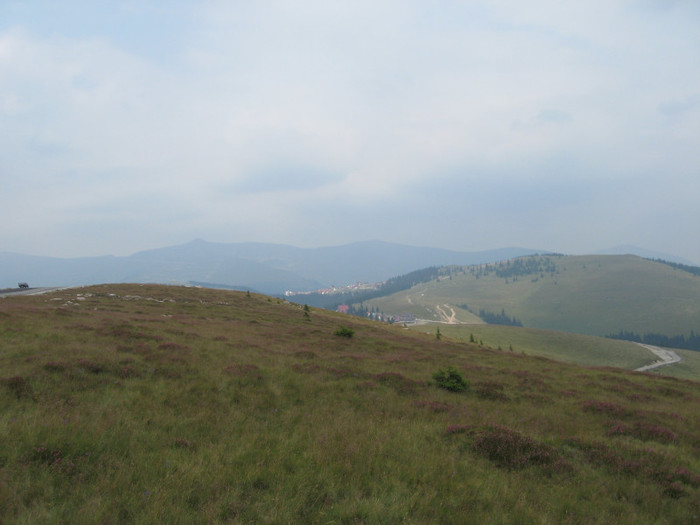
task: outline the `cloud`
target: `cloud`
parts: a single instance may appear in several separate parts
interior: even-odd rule
[[[17,224],[15,235],[0,236],[0,245],[41,253],[49,232],[62,253],[101,254],[108,244],[96,234],[96,223],[113,233],[115,253],[201,237],[216,240],[263,240],[303,245],[380,238],[410,243],[453,245],[449,233],[461,224],[489,248],[503,243],[576,246],[576,238],[632,244],[633,225],[623,214],[637,218],[647,231],[659,232],[636,209],[652,209],[655,192],[683,204],[676,214],[654,216],[667,229],[696,215],[684,195],[698,195],[700,70],[689,66],[700,61],[697,29],[700,18],[696,2],[613,2],[573,5],[547,0],[526,4],[512,0],[478,2],[300,2],[151,1],[80,4],[6,2],[0,8],[0,205],[3,220]],[[138,237],[118,233],[120,219],[126,231],[141,223]],[[666,243],[672,234],[649,237],[649,243]],[[681,255],[700,260],[679,240]],[[491,226],[478,226],[480,218],[489,216]]]
[[[563,123],[570,122],[573,120],[572,116],[568,113],[564,111],[553,109],[542,109],[538,114],[535,120],[540,123]]]
[[[671,117],[688,113],[696,108],[700,107],[700,94],[696,94],[685,97],[683,100],[673,100],[660,103],[658,107],[659,112],[667,116]]]
[[[279,161],[274,164],[261,166],[246,173],[244,178],[234,185],[232,189],[242,193],[246,193],[304,191],[318,188],[330,184],[337,183],[343,179],[342,175],[318,169],[311,166],[303,165],[292,162]]]

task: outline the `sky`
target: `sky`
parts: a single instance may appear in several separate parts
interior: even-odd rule
[[[572,254],[589,253],[619,245],[634,245],[700,262],[700,3],[696,0],[596,0],[581,3],[556,0],[425,1],[403,0],[188,1],[182,0],[0,0],[0,221],[0,251],[64,257],[131,254],[141,250],[184,243],[199,238],[214,242],[271,242],[310,248],[373,240],[474,251],[513,246]]]

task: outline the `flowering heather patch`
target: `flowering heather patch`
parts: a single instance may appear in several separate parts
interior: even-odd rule
[[[452,424],[445,429],[445,434],[449,435],[456,434],[463,434],[469,432],[474,427],[470,425],[466,425]]]
[[[617,421],[612,421],[605,425],[609,428],[606,433],[607,436],[631,436],[644,441],[655,441],[661,443],[675,443],[678,439],[677,435],[669,429],[664,427],[643,422],[635,422],[631,425],[627,425]]]
[[[553,447],[539,442],[505,426],[497,425],[487,425],[477,431],[472,446],[474,451],[494,462],[500,467],[511,469],[521,469],[532,465],[552,467],[556,470],[564,470],[568,467]]]
[[[81,359],[77,362],[77,366],[82,369],[90,372],[94,374],[104,373],[107,369],[105,364],[86,359]]]
[[[70,328],[71,330],[84,331],[91,331],[95,330],[95,328],[84,323],[76,323],[78,324],[71,325]]]
[[[632,393],[627,396],[627,399],[634,402],[651,402],[655,400],[655,398],[654,397],[647,394],[637,393]]]
[[[687,399],[690,397],[684,392],[680,390],[663,385],[663,386],[657,388],[656,391],[659,394],[668,397],[686,398]]]
[[[531,393],[529,392],[524,392],[519,397],[525,400],[529,403],[538,405],[541,404],[551,403],[552,402],[550,398],[540,394]]]
[[[52,361],[45,363],[43,367],[45,371],[52,372],[61,372],[65,371],[68,367],[68,363],[61,361]]]
[[[77,473],[77,468],[75,462],[65,457],[64,452],[60,449],[53,449],[43,446],[33,447],[31,452],[26,457],[27,460],[38,464],[44,465],[55,471],[70,475]]]
[[[185,345],[180,344],[173,342],[166,342],[158,345],[158,349],[163,350],[170,351],[189,350],[189,347]]]
[[[26,398],[30,398],[32,395],[32,389],[28,380],[21,376],[14,376],[0,379],[0,381],[17,399]]]
[[[131,365],[126,365],[120,369],[118,374],[120,378],[125,379],[136,377],[140,376],[139,372]]]
[[[608,415],[622,418],[631,415],[630,411],[626,408],[620,405],[611,402],[595,401],[588,400],[583,403],[583,407],[585,411],[607,414]]]
[[[579,439],[569,439],[567,443],[583,452],[587,460],[593,464],[603,466],[616,474],[631,475],[648,479],[658,483],[664,487],[666,496],[678,497],[686,493],[681,483],[694,487],[700,486],[700,476],[686,469],[670,464],[670,457],[649,448],[641,449],[621,446],[614,449],[601,442],[585,442]]]
[[[356,371],[346,367],[329,367],[325,370],[329,373],[337,377],[357,377],[362,374]]]
[[[503,392],[504,388],[504,385],[500,383],[492,381],[484,381],[486,382],[481,382],[475,385],[475,391],[478,397],[482,399],[486,399],[500,401],[506,401],[510,398]]]
[[[606,390],[610,392],[621,393],[625,393],[627,390],[627,388],[622,386],[623,385],[611,385],[607,387],[606,386]]]
[[[292,368],[295,372],[311,374],[318,373],[321,371],[321,367],[319,365],[310,363],[300,364],[298,363],[293,365],[292,364]]]
[[[525,370],[518,370],[511,373],[519,379],[520,387],[523,388],[533,389],[543,391],[551,390],[549,386],[541,376]]]
[[[224,370],[228,373],[233,375],[242,376],[254,376],[259,379],[263,379],[259,372],[260,372],[259,366],[252,364],[234,364],[227,366]]]
[[[386,372],[374,375],[371,377],[377,382],[384,385],[389,386],[400,393],[414,393],[417,388],[425,385],[424,382],[412,380],[403,376],[403,375],[397,372]]]
[[[570,390],[566,389],[568,390],[562,390],[557,394],[563,397],[576,397],[578,394],[578,392],[574,390]]]

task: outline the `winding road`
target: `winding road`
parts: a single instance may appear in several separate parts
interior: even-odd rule
[[[661,348],[655,346],[638,343],[641,346],[655,354],[660,359],[650,364],[634,370],[637,371],[645,371],[664,366],[680,362],[681,358],[677,353],[671,350]]]

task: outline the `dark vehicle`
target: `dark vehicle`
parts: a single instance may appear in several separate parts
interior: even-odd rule
[[[28,283],[24,282],[20,283],[18,283],[18,287],[24,289],[29,288],[29,287]]]

